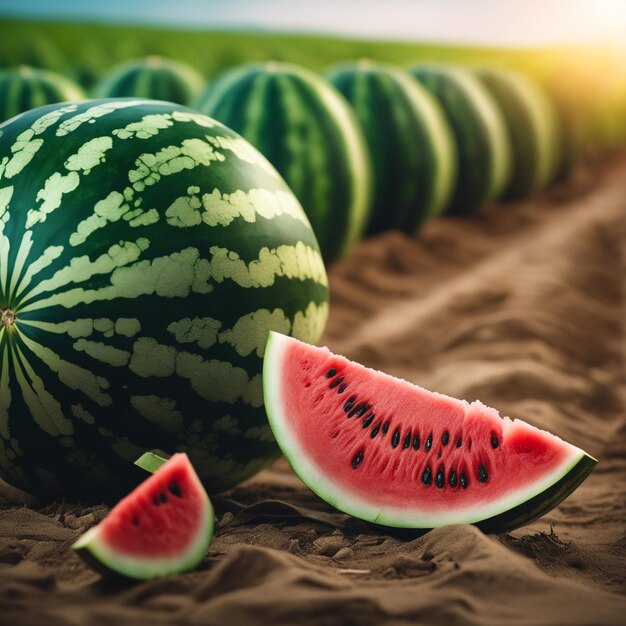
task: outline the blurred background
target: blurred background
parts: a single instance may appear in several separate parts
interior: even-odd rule
[[[113,66],[125,60],[156,54],[184,61],[199,70],[207,80],[231,66],[250,61],[285,60],[317,71],[337,61],[365,57],[405,66],[428,60],[478,65],[495,63],[525,72],[543,84],[555,99],[579,149],[610,148],[622,143],[626,134],[626,1],[620,0],[391,0],[383,3],[369,0],[317,0],[311,3],[286,0],[180,0],[175,3],[155,0],[110,0],[100,3],[77,0],[0,0],[0,67],[7,68],[24,64],[61,72],[89,90]]]

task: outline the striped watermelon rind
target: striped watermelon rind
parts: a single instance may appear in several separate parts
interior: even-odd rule
[[[448,210],[452,214],[468,214],[479,208],[482,204],[498,199],[506,187],[510,178],[512,162],[511,149],[504,119],[495,101],[477,77],[462,67],[438,65],[421,65],[410,69],[411,73],[440,103],[453,130],[456,142],[458,159],[458,177]]]
[[[369,219],[371,199],[371,169],[368,151],[358,123],[349,107],[340,94],[316,74],[298,66],[273,61],[265,63],[245,65],[233,68],[218,76],[193,104],[195,109],[220,121],[238,132],[262,152],[283,176],[302,204],[316,233],[325,261],[329,264],[344,255],[361,236]]]
[[[28,110],[49,104],[68,101],[77,101],[85,99],[85,94],[82,88],[69,78],[51,71],[24,66],[15,68],[0,70],[0,123],[10,119],[19,114]]]
[[[408,233],[414,233],[425,220],[442,212],[447,204],[456,178],[456,154],[450,128],[437,102],[413,79],[405,72],[395,67],[367,60],[340,64],[325,71],[326,77],[350,102],[361,125],[371,153],[374,168],[374,202],[368,232],[375,233],[390,228],[398,228]]]
[[[205,82],[201,74],[192,67],[179,61],[154,55],[145,58],[128,61],[117,66],[109,71],[96,85],[93,90],[93,98],[129,97],[143,98],[168,101],[186,105],[194,99],[204,86]]]
[[[143,100],[117,99],[48,106],[25,113],[0,126],[0,476],[16,486],[46,498],[58,496],[108,500],[126,492],[136,479],[128,464],[148,449],[187,452],[210,493],[226,489],[258,471],[279,455],[263,410],[261,372],[266,333],[273,328],[315,342],[323,331],[328,311],[328,281],[317,242],[303,210],[276,170],[247,141],[217,122],[179,105]]]
[[[523,198],[539,191],[547,186],[554,178],[558,162],[558,122],[554,106],[545,92],[527,76],[519,73],[497,68],[485,68],[478,71],[478,75],[498,104],[504,116],[511,143],[513,158],[512,176],[503,196],[510,198]]]

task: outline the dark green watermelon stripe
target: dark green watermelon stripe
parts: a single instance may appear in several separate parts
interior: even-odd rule
[[[328,223],[333,223],[334,233],[328,233],[328,238],[334,238],[337,257],[343,255],[364,231],[369,215],[370,175],[370,166],[366,147],[359,131],[357,120],[338,94],[317,76],[313,74],[308,81],[295,81],[296,88],[308,96],[309,107],[322,130],[327,145],[333,146],[331,150],[327,150],[325,155],[327,159],[325,185],[328,190],[326,201],[331,208],[328,212]],[[340,183],[354,179],[357,184]],[[353,207],[349,213],[345,211],[344,206]],[[332,116],[325,115],[325,110],[332,111]],[[340,231],[346,234],[342,240],[339,236]]]
[[[388,103],[389,118],[388,131],[390,135],[395,136],[404,157],[407,161],[406,168],[397,167],[397,159],[392,158],[390,163],[392,171],[396,174],[394,178],[390,180],[386,195],[391,191],[395,197],[390,203],[395,213],[390,224],[410,232],[415,229],[418,216],[418,211],[414,201],[417,191],[417,176],[411,176],[411,172],[419,173],[417,161],[418,146],[414,136],[415,121],[410,109],[410,102],[395,77],[390,74],[380,74],[376,77],[377,87],[379,94],[379,101]]]
[[[494,82],[485,77],[483,81],[488,87],[504,113],[513,151],[515,173],[505,191],[505,197],[520,197],[537,191],[539,187],[539,170],[537,166],[538,147],[537,142],[537,136],[538,130],[528,108],[524,106],[523,97],[512,84],[502,81]]]
[[[237,110],[242,117],[237,120],[236,127],[242,129],[240,134],[254,145],[262,145],[263,140],[271,130],[276,104],[274,91],[274,102],[270,102],[270,88],[273,83],[271,76],[263,72],[249,74],[247,80],[241,80],[233,85],[232,89],[222,101],[222,106],[216,109],[217,118],[227,115],[222,107],[227,106],[233,109],[232,114],[237,116]],[[276,138],[283,136],[277,131],[266,145],[272,145],[277,143]],[[248,103],[246,107],[235,105],[239,101]]]
[[[139,82],[142,76],[146,84],[150,75],[146,72],[142,72],[135,69],[124,74],[116,78],[111,78],[108,83],[103,82],[101,89],[108,89],[113,97],[119,97],[123,94],[133,94],[134,97],[146,97],[147,85],[141,85]]]
[[[510,146],[508,145],[505,124],[499,109],[489,94],[472,74],[455,70],[454,79],[459,87],[466,94],[466,98],[471,99],[476,112],[476,118],[477,124],[484,134],[490,138],[491,144],[491,151],[490,158],[492,165],[490,169],[491,175],[487,192],[487,200],[494,200],[498,198],[508,182],[510,174]]]
[[[340,257],[348,243],[344,237],[354,216],[340,209],[352,201],[349,186],[337,182],[351,179],[350,163],[345,160],[346,147],[340,143],[341,131],[335,120],[327,115],[325,103],[321,101],[318,86],[285,76],[279,80],[284,109],[287,117],[287,125],[302,128],[302,134],[291,141],[285,152],[297,150],[299,154],[296,158],[300,161],[307,159],[314,170],[320,172],[318,176],[306,176],[305,170],[301,167],[286,177],[289,181],[294,180],[294,188],[299,189],[303,206],[318,206],[316,217],[317,226],[316,233],[326,244],[327,255],[331,257]],[[289,171],[287,162],[282,162],[281,171]],[[297,112],[305,112],[301,117]]]

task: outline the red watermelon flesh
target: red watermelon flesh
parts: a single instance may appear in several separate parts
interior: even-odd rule
[[[350,361],[323,349],[272,332],[265,352],[264,385],[266,407],[274,435],[295,471],[315,492],[342,511],[376,523],[402,527],[427,528],[453,523],[475,523],[489,530],[511,529],[537,518],[569,495],[591,471],[597,461],[578,448],[523,421],[500,417],[497,411],[477,401],[471,403],[435,393]]]
[[[205,555],[212,538],[214,526],[214,516],[211,503],[187,456],[183,454],[175,454],[158,470],[115,506],[104,520],[79,538],[73,547],[91,564],[99,568],[132,578],[145,579],[188,570],[198,564]]]

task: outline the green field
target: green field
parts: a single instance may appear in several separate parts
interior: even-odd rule
[[[624,144],[626,137],[626,68],[618,48],[564,47],[522,49],[486,48],[394,42],[383,42],[302,35],[291,35],[257,32],[226,32],[183,30],[130,26],[72,23],[30,22],[5,19],[0,21],[0,66],[7,67],[25,64],[61,71],[88,86],[113,65],[122,61],[151,54],[173,57],[195,66],[209,79],[227,67],[245,62],[273,59],[296,63],[317,71],[337,61],[366,57],[403,66],[425,61],[440,61],[473,65],[496,64],[523,71],[541,82],[555,97],[577,144],[587,146],[616,147]]]

